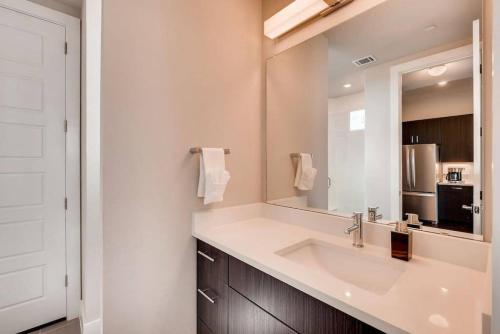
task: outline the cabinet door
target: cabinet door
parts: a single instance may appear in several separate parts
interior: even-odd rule
[[[233,289],[229,289],[229,334],[296,334],[296,332],[291,329],[248,300]]]
[[[403,122],[402,127],[402,141],[403,145],[409,145],[413,144],[412,139],[413,134],[414,130],[414,123],[416,122]]]
[[[384,333],[326,304],[311,297],[307,297],[305,303],[305,310],[304,314],[305,318],[304,327],[304,334],[382,334]]]
[[[426,120],[418,121],[416,127],[416,144],[440,144],[441,142],[440,123],[440,119],[428,119]]]
[[[298,332],[302,332],[303,328],[303,316],[304,312],[303,307],[305,294],[259,270],[248,265],[237,259],[229,257],[229,284],[231,288],[235,290],[272,315]]]
[[[438,188],[438,215],[440,223],[442,222],[459,223],[469,224],[472,230],[473,218],[473,214],[470,210],[464,209],[462,205],[471,206],[473,202],[473,187],[469,186],[441,185]]]
[[[474,151],[473,142],[473,114],[460,116],[441,118],[441,142],[441,162],[473,162]]]
[[[201,241],[198,241],[197,266],[197,310],[199,319],[215,334],[223,334],[227,333],[228,288],[227,282],[228,262],[228,255],[217,249]]]

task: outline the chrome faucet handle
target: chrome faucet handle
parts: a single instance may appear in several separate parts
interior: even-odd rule
[[[378,205],[377,207],[368,207],[368,221],[371,222],[375,222],[379,219],[382,219],[383,217],[383,215],[381,214],[377,214],[377,210],[379,209]]]

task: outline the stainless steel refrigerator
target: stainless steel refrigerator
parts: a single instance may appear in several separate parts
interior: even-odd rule
[[[403,202],[403,216],[407,213],[415,213],[419,215],[420,220],[431,222],[437,222],[437,184],[440,178],[439,147],[435,144],[419,144],[415,145],[403,145],[402,152],[402,168]]]

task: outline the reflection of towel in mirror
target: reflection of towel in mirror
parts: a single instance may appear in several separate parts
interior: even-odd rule
[[[210,203],[222,201],[224,193],[230,177],[230,173],[225,168],[225,159],[224,150],[220,148],[202,148],[202,155],[200,161],[200,172],[198,188],[198,197],[203,197],[205,205]]]
[[[313,168],[312,162],[312,158],[311,154],[307,153],[300,153],[300,158],[297,165],[297,169],[294,186],[301,190],[307,191],[308,190],[312,190],[314,186],[314,181],[317,173],[317,169]]]

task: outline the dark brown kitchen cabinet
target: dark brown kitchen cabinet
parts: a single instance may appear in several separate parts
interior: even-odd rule
[[[330,306],[243,262],[226,254],[202,241],[198,241],[198,287],[206,296],[198,292],[198,334],[205,334],[211,333],[216,334],[224,333],[235,334],[291,334],[295,333],[308,334],[378,334],[382,332]]]
[[[441,144],[440,119],[426,119],[428,120],[411,121],[403,123],[403,145],[420,144]]]
[[[440,158],[442,162],[473,162],[473,114],[414,121],[403,122],[402,127],[402,139],[403,145],[422,144],[436,144],[440,145]]]
[[[441,122],[441,147],[440,152],[442,162],[472,162],[474,158],[473,137],[473,114],[467,115],[443,118]]]
[[[458,231],[472,233],[473,231],[473,213],[470,207],[473,205],[473,186],[453,185],[438,185],[438,223],[441,227]]]

